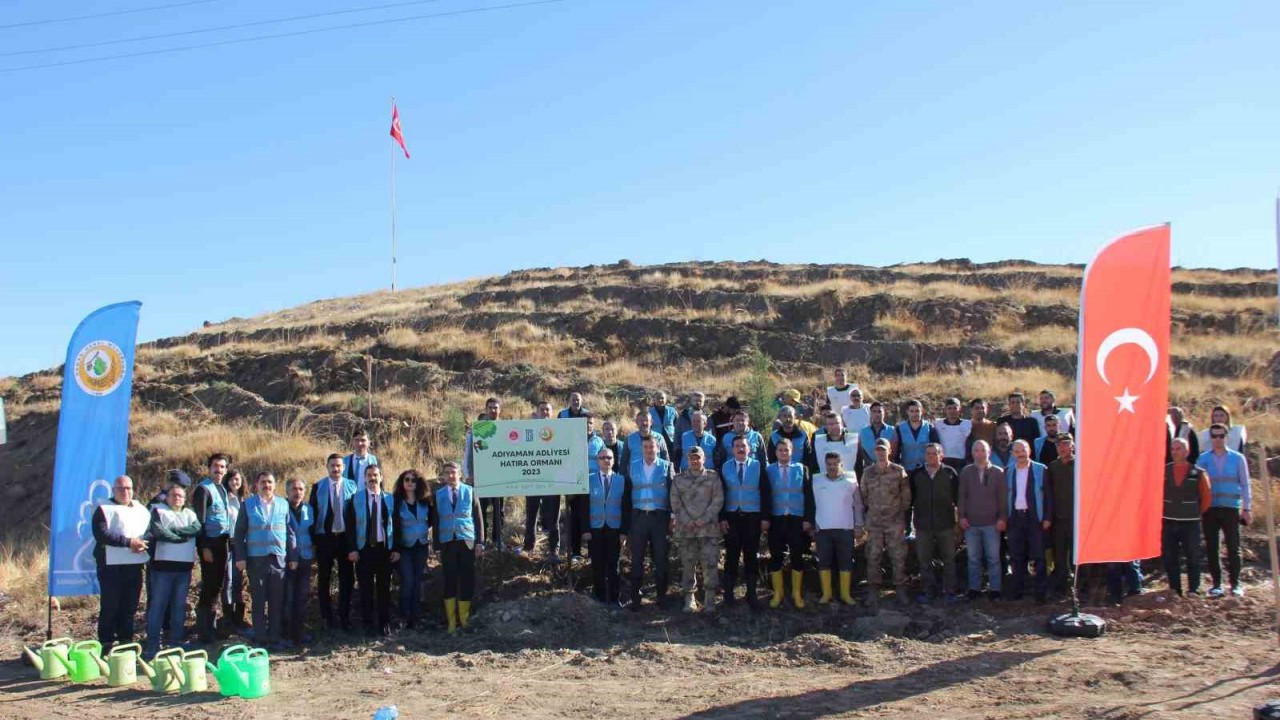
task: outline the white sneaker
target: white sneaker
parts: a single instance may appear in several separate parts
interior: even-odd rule
[[[1207,596],[1211,598],[1219,598],[1223,597],[1224,593],[1222,586],[1215,586],[1207,592]]]
[[[1236,597],[1243,597],[1245,594],[1243,587],[1237,585],[1232,588],[1231,594]]]

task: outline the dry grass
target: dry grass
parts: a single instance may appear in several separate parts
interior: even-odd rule
[[[413,351],[428,356],[444,353],[464,351],[472,353],[480,363],[503,364],[528,363],[552,370],[568,369],[581,354],[578,344],[573,340],[526,321],[517,321],[501,325],[488,332],[467,330],[459,327],[445,328],[425,333],[402,327],[393,328],[384,332],[381,338],[383,343],[402,350]]]
[[[952,339],[958,343],[963,340],[958,333],[928,333],[924,323],[908,311],[903,309],[899,309],[880,317],[875,321],[874,326],[883,332],[886,340],[908,340],[927,339],[930,343],[942,339]]]
[[[1172,306],[1175,311],[1204,314],[1230,314],[1248,310],[1257,310],[1274,314],[1277,310],[1277,301],[1275,297],[1256,297],[1232,298],[1198,294],[1175,293],[1172,297]]]

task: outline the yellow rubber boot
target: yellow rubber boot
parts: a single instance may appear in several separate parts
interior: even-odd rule
[[[468,627],[471,607],[471,601],[465,601],[459,600],[457,604],[458,617],[460,626],[464,628]]]
[[[771,584],[772,588],[772,596],[769,604],[770,608],[779,608],[785,595],[784,584],[784,577],[782,571],[770,573]]]
[[[445,609],[448,625],[448,632],[451,633],[455,632],[457,628],[457,601],[453,598],[446,598],[444,601]]]
[[[803,571],[791,570],[792,590],[792,597],[793,603],[796,608],[804,608],[803,589],[802,585],[803,581]]]
[[[832,574],[830,570],[820,570],[819,573],[822,590],[822,594],[818,604],[823,605],[831,603],[833,599],[832,584]]]
[[[839,571],[839,589],[841,602],[847,605],[854,605],[855,603],[851,593],[852,583],[852,571]]]

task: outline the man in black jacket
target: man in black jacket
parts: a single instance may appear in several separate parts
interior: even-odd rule
[[[955,599],[956,574],[954,568],[956,537],[956,493],[959,483],[958,475],[953,468],[942,463],[943,449],[940,443],[929,443],[925,449],[925,464],[913,471],[910,478],[916,535],[915,547],[920,567],[922,592],[918,599],[919,603],[928,603],[938,599],[935,562],[940,562],[942,595],[949,603]]]

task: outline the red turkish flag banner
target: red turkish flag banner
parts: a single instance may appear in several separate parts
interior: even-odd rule
[[[1159,556],[1166,444],[1171,308],[1170,226],[1166,224],[1122,236],[1103,247],[1086,268],[1081,294],[1077,391],[1077,452],[1075,464],[1075,563],[1080,564],[1129,561]]]
[[[390,135],[399,144],[407,160],[410,156],[402,132],[397,106],[393,104],[392,120],[391,124]]]

